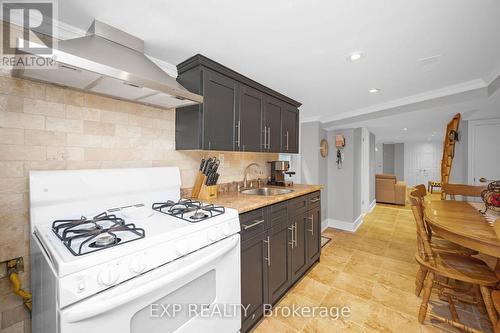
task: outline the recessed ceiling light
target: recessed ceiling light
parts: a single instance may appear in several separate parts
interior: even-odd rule
[[[404,127],[403,130],[406,131],[409,129],[406,127]]]
[[[353,52],[355,53],[351,53],[348,57],[348,60],[352,62],[359,60],[363,57],[363,54],[358,52]]]
[[[380,89],[377,88],[373,88],[369,90],[369,93],[376,93],[380,92]]]

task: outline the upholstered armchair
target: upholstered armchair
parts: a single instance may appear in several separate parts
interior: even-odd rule
[[[405,182],[397,181],[396,176],[388,174],[376,174],[376,201],[383,203],[388,203],[400,205],[405,205],[406,195],[406,186]]]

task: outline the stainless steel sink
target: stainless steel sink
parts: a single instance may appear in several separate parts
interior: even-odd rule
[[[253,195],[268,196],[281,195],[293,192],[293,190],[291,189],[286,189],[267,187],[261,187],[259,188],[253,188],[241,190],[240,193],[243,194]]]

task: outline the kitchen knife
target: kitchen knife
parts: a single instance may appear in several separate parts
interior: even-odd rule
[[[206,180],[205,185],[210,186],[212,185],[212,181],[214,176],[214,174],[210,172],[207,176]]]
[[[202,159],[201,162],[200,166],[199,171],[203,171],[203,170],[205,163],[205,159]]]
[[[209,167],[211,163],[212,159],[213,158],[208,158],[210,159],[206,160],[205,165],[203,169],[203,172],[206,176],[208,173]]]
[[[219,177],[221,175],[217,173],[216,172],[214,177],[213,184],[214,185],[216,185]]]

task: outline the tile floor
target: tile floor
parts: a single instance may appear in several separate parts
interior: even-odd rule
[[[255,328],[254,333],[271,332],[275,333],[288,332],[292,333],[329,332],[455,332],[442,324],[426,321],[425,325],[420,325],[416,319],[421,299],[414,294],[414,281],[418,267],[414,259],[416,248],[415,227],[411,208],[379,204],[373,211],[365,216],[364,222],[354,234],[330,228],[324,231],[325,236],[333,238],[322,250],[321,261],[299,281],[276,306],[299,305],[350,307],[350,317],[336,320],[325,318],[285,317],[276,310],[272,316],[265,319]],[[462,321],[484,332],[492,331],[486,315],[480,314],[476,308],[466,304],[457,304],[459,315]],[[450,317],[447,305],[433,296],[431,307],[441,315]]]

